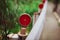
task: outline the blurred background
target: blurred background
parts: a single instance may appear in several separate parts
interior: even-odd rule
[[[21,24],[20,26],[18,19],[19,21],[19,17],[23,14],[26,13],[30,15],[32,20],[33,20],[33,15],[33,13],[38,11],[38,6],[42,0],[0,0],[0,35],[3,40],[8,40],[6,39],[7,35],[12,33],[16,34],[21,31]],[[32,24],[33,21],[32,21],[28,27],[27,28],[27,33],[29,33],[32,28],[33,25]]]
[[[32,20],[33,20],[33,16],[34,12],[38,12],[38,7],[42,0],[0,0],[0,39],[4,38],[2,39],[5,40],[6,40],[5,36],[6,38],[8,34],[15,33],[15,34],[19,32],[20,32],[21,28],[21,25],[20,25],[18,20],[21,14],[26,13],[27,13],[31,16]],[[60,0],[48,0],[47,10],[45,23],[43,31],[41,35],[41,36],[40,40],[60,40]],[[28,31],[26,32],[29,33],[31,31],[33,24],[32,22],[34,21],[32,21],[28,27],[27,28]]]
[[[46,17],[45,25],[41,36],[40,40],[60,40],[60,0],[48,0],[47,12]]]

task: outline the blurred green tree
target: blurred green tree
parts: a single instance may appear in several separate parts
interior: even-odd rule
[[[38,5],[40,4],[41,0],[0,0],[0,35],[4,36],[3,37],[3,40],[7,40],[7,34],[12,33],[10,32],[17,33],[19,31],[21,26],[19,25],[18,20],[19,16],[24,13],[27,13],[31,15],[32,18],[33,14],[33,13],[38,11]],[[29,29],[29,33],[32,27],[32,21],[31,23],[27,29],[28,31]]]
[[[16,23],[16,17],[15,19],[16,15],[15,13],[10,11],[8,4],[7,6],[7,1],[5,0],[0,0],[0,35],[2,35],[2,40],[7,40],[7,35],[9,34],[9,30],[10,30],[15,27]]]

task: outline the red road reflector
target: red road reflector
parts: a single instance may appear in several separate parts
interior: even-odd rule
[[[42,2],[40,5],[39,3],[39,8],[42,9],[43,9],[43,5],[44,5]]]
[[[43,3],[47,2],[45,1],[47,0],[42,0]]]
[[[30,23],[31,21],[31,16],[28,14],[24,14],[20,16],[19,19],[19,23],[21,26],[26,28]]]

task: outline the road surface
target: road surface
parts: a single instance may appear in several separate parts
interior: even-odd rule
[[[47,11],[45,24],[44,27],[43,32],[42,32],[40,40],[60,40],[60,26],[59,28],[58,23],[53,13],[53,11],[54,5],[52,3],[48,3]]]

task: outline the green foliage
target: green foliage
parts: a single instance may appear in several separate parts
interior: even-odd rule
[[[18,20],[19,16],[24,13],[27,13],[31,15],[32,18],[33,14],[33,13],[38,11],[38,5],[40,4],[41,0],[6,0],[7,7],[10,13],[14,15],[15,13],[17,17],[14,18]],[[14,25],[17,27],[13,27],[15,28],[9,31],[15,33],[19,31],[21,27],[18,23],[19,22],[15,22],[18,24]],[[30,31],[32,27],[32,22],[27,29]],[[14,19],[13,18],[13,20],[14,20]]]
[[[60,26],[60,21],[58,24],[59,28]]]
[[[15,16],[14,12],[10,12],[7,4],[6,5],[6,0],[0,0],[0,34],[2,35],[3,39],[1,40],[7,40],[7,34],[10,32],[8,31],[14,28],[16,23],[16,18],[15,20],[16,14]],[[13,14],[12,15],[12,13],[13,13]]]
[[[6,32],[9,31],[9,33],[17,33],[20,30],[21,26],[19,25],[19,23],[18,23],[18,19],[20,15],[24,13],[27,13],[31,15],[32,18],[34,12],[37,12],[38,11],[38,6],[40,4],[41,0],[0,0],[0,14],[1,16],[0,16],[0,28],[2,31],[5,30],[5,28],[7,29]],[[31,23],[27,29],[29,31],[31,30],[32,27],[32,21]],[[3,22],[5,22],[4,24]],[[6,27],[4,28],[4,27]]]
[[[34,1],[36,0],[32,0],[29,2],[25,2],[24,5],[21,1],[18,6],[19,6],[18,10],[19,8],[22,13],[27,13],[31,15],[35,12],[39,11],[38,10],[38,5],[40,4],[40,0]]]

